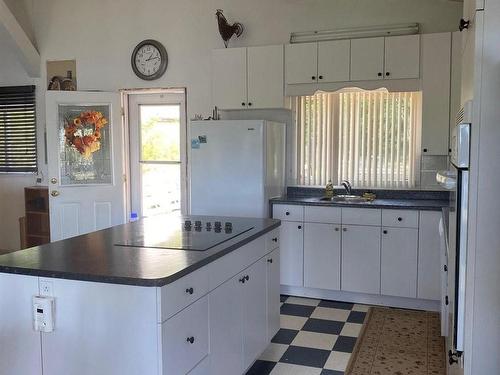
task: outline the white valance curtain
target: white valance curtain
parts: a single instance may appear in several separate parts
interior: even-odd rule
[[[417,177],[417,144],[420,127],[420,101],[421,96],[419,92],[407,92],[365,91],[358,90],[335,93],[318,93],[312,96],[301,96],[292,98],[292,109],[295,115],[294,179],[298,185],[324,186],[330,178],[335,185],[344,179],[348,179],[357,187],[410,188],[415,186]]]

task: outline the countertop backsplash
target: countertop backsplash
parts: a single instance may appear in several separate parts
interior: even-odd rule
[[[433,190],[405,190],[383,189],[352,189],[352,194],[361,195],[366,192],[373,192],[376,196],[377,199],[401,199],[424,200],[449,200],[450,195],[449,191]],[[287,197],[321,197],[325,195],[325,188],[313,187],[291,186],[287,188]],[[344,189],[334,188],[334,194],[345,194]]]

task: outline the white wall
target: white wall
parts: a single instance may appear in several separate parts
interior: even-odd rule
[[[24,0],[29,15],[33,17],[35,38],[43,61],[57,59],[77,59],[77,79],[80,90],[94,89],[112,91],[123,88],[158,87],[187,87],[188,118],[198,113],[208,115],[211,111],[211,70],[209,57],[211,49],[224,47],[216,27],[215,10],[222,8],[230,22],[238,21],[244,24],[245,30],[241,39],[230,41],[230,46],[264,45],[278,43],[288,43],[290,32],[409,22],[420,22],[423,32],[438,32],[455,30],[461,13],[461,3],[443,0],[140,0]],[[146,38],[158,39],[165,45],[169,55],[169,64],[166,74],[159,80],[148,83],[135,77],[130,66],[130,54],[137,43]],[[11,245],[17,240],[9,239],[0,233],[0,248]],[[42,66],[42,76],[40,82],[46,82],[45,66]],[[44,104],[40,103],[39,114],[43,119]],[[1,77],[4,64],[0,64],[0,84],[4,84]],[[5,73],[10,79],[17,74]],[[17,238],[18,234],[12,232],[12,236]]]

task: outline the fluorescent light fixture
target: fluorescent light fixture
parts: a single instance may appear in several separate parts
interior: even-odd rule
[[[373,37],[419,34],[419,23],[410,23],[408,24],[399,24],[387,25],[371,26],[352,28],[347,28],[331,30],[300,32],[291,33],[290,39],[290,43],[298,43],[324,41]]]

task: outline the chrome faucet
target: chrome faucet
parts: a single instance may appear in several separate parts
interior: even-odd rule
[[[342,180],[341,184],[344,188],[346,190],[346,194],[351,195],[352,190],[352,186],[350,182],[347,180]]]

